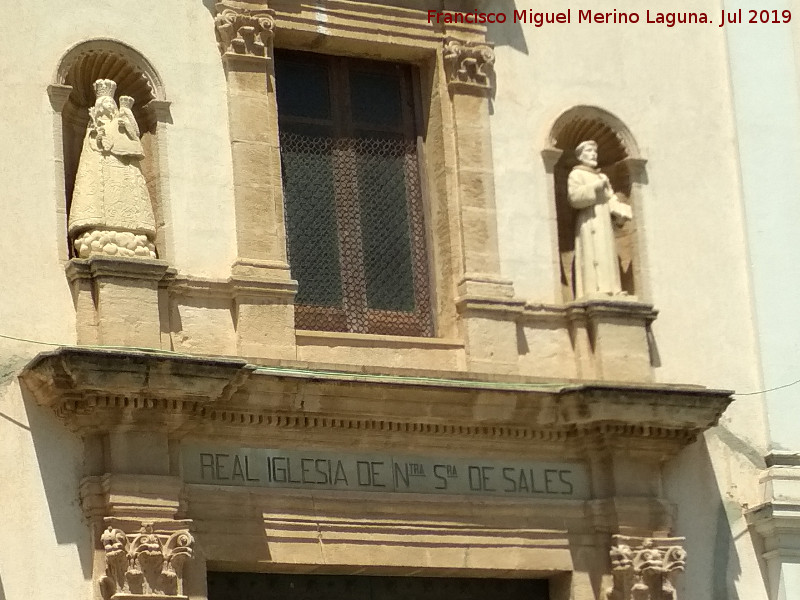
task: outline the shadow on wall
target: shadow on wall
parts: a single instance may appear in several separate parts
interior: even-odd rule
[[[77,550],[84,578],[89,580],[92,576],[92,553],[93,545],[89,529],[84,520],[79,499],[79,486],[82,475],[83,445],[82,440],[69,431],[50,410],[39,406],[31,393],[22,386],[22,396],[44,491],[56,540],[59,545],[74,545]],[[4,600],[2,589],[0,587],[0,600]]]
[[[2,582],[2,578],[0,576],[0,600],[6,600],[6,596],[4,590]]]
[[[665,470],[665,481],[668,500],[677,504],[678,509],[674,533],[686,537],[685,548],[688,554],[686,572],[676,578],[676,586],[679,590],[678,597],[710,598],[714,600],[742,600],[736,590],[736,582],[742,578],[742,567],[735,544],[736,540],[731,526],[732,522],[743,522],[743,508],[737,501],[721,496],[719,485],[710,457],[707,438],[703,436],[699,441],[686,448]]]
[[[716,534],[714,540],[714,564],[712,568],[713,578],[713,583],[712,587],[714,600],[739,600],[734,584],[735,580],[741,574],[741,570],[736,552],[732,533],[724,504],[720,501],[717,506]],[[734,576],[729,579],[731,567],[734,567]]]
[[[508,46],[526,55],[530,53],[525,40],[523,29],[523,24],[513,22],[514,11],[518,10],[516,4],[515,0],[478,0],[476,3],[478,11],[484,12],[505,13],[507,21],[501,24],[487,24],[487,39],[494,43],[496,47]]]

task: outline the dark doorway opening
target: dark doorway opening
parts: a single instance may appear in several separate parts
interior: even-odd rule
[[[446,578],[424,577],[341,576],[331,575],[300,575],[208,572],[208,600],[438,600],[495,600],[499,598],[506,600],[549,600],[548,581],[531,579]]]

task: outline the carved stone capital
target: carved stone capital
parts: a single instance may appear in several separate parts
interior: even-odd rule
[[[105,552],[106,566],[105,574],[101,576],[98,583],[104,600],[158,596],[167,599],[182,599],[188,597],[184,594],[183,569],[184,564],[193,557],[193,549],[194,539],[187,529],[170,532],[155,531],[153,524],[145,523],[139,532],[134,534],[127,534],[120,529],[110,526],[101,535],[101,542]]]
[[[447,37],[444,42],[443,57],[447,75],[448,86],[451,92],[466,91],[474,91],[483,92],[490,91],[492,87],[492,79],[495,56],[492,46],[487,43],[467,42],[451,37]]]
[[[233,56],[270,59],[271,55],[275,23],[274,11],[268,9],[250,10],[237,7],[233,8],[224,2],[219,2],[216,6],[215,26],[219,47],[223,56]]]
[[[564,151],[555,147],[545,148],[540,152],[543,159],[546,171],[550,176],[554,173],[556,165],[563,155]]]
[[[606,592],[604,599],[609,600],[677,600],[676,591],[671,580],[676,573],[685,571],[686,553],[682,546],[686,538],[645,538],[614,535],[610,553],[613,581],[613,585]]]

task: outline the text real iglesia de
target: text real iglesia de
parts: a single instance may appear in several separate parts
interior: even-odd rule
[[[662,12],[647,10],[644,16],[635,11],[626,12],[615,10],[602,12],[589,9],[569,9],[557,12],[539,12],[530,10],[516,10],[511,13],[470,11],[454,12],[428,11],[428,23],[435,23],[514,23],[530,24],[538,28],[548,24],[593,23],[598,24],[633,24],[642,23],[659,24],[671,27],[680,24],[696,24],[711,23],[706,12]]]

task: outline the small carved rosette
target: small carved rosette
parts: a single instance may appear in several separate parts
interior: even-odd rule
[[[101,79],[94,83],[96,102],[89,112],[90,117],[78,167],[70,210],[68,227],[77,257],[86,258],[95,254],[126,257],[156,258],[156,250],[153,241],[155,234],[155,218],[146,182],[140,167],[141,160],[144,156],[138,125],[132,111],[133,97],[119,96],[119,108],[114,98],[117,85],[113,80]]]
[[[614,535],[610,553],[613,581],[613,586],[606,591],[605,600],[677,600],[676,591],[671,580],[676,573],[685,571],[686,552],[681,547],[686,538],[645,538]]]
[[[166,534],[155,533],[152,525],[145,525],[138,534],[129,535],[120,530],[109,527],[100,538],[106,554],[106,571],[99,581],[101,593],[104,600],[109,600],[119,596],[123,597],[153,595],[177,598],[185,597],[183,590],[183,567],[186,561],[193,557],[193,538],[187,530]]]

